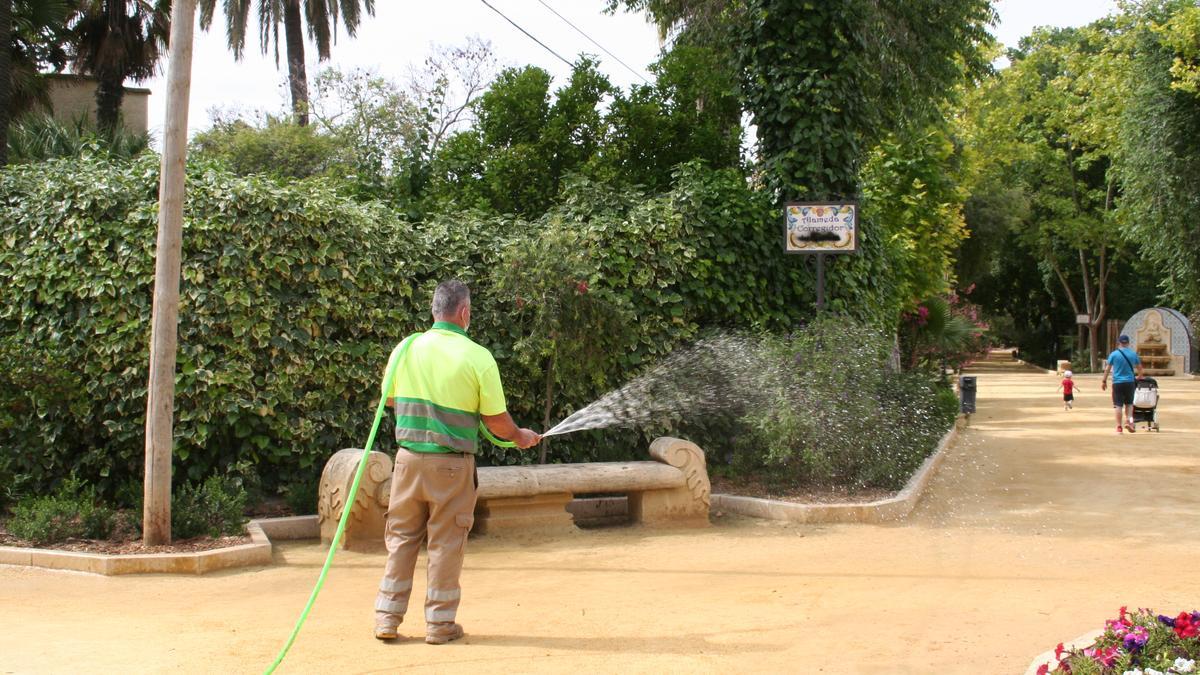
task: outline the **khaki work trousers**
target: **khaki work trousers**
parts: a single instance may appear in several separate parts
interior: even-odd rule
[[[475,457],[469,454],[444,454],[416,453],[400,447],[397,454],[393,474],[385,534],[388,557],[375,604],[376,616],[382,620],[401,620],[407,611],[419,549],[427,537],[427,589],[425,607],[426,623],[454,622],[461,595],[459,583],[468,533],[473,525],[477,491],[475,483]]]

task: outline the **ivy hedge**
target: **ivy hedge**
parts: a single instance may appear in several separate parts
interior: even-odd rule
[[[237,177],[216,164],[189,166],[185,221],[176,397],[175,468],[177,484],[223,473],[269,490],[313,483],[333,451],[362,444],[369,428],[385,357],[397,340],[428,325],[428,300],[437,281],[458,276],[473,286],[473,337],[496,354],[514,417],[527,426],[560,419],[633,375],[640,367],[712,328],[787,329],[812,315],[813,290],[801,258],[780,255],[778,218],[770,199],[751,189],[738,171],[681,165],[668,192],[653,196],[582,179],[565,184],[557,206],[535,221],[458,211],[411,224],[379,203],[356,203],[319,178],[283,184],[265,177]],[[0,173],[0,343],[0,500],[52,492],[65,477],[76,475],[108,496],[135,495],[141,478],[158,178],[158,158],[147,155],[129,162],[84,157],[11,168]],[[629,456],[642,444],[626,433],[593,432],[554,440],[549,460],[572,461]],[[847,261],[847,294],[876,295],[860,305],[863,320],[884,326],[899,310],[880,289],[880,262]],[[482,460],[492,463],[528,462],[531,454],[488,448]],[[867,234],[867,245],[887,249],[887,239]]]
[[[369,391],[392,337],[416,325],[414,286],[408,271],[394,264],[402,247],[414,245],[386,210],[345,200],[316,182],[285,186],[260,178],[239,178],[210,168],[194,167],[189,171],[183,254],[175,424],[176,482],[197,481],[216,472],[254,474],[270,486],[312,476],[332,449],[354,444],[371,417]],[[74,473],[110,496],[141,476],[150,317],[153,285],[158,158],[145,156],[131,163],[110,163],[100,159],[62,160],[16,168],[0,174],[0,291],[6,299],[0,313],[0,481],[10,496],[52,492],[58,482]]]

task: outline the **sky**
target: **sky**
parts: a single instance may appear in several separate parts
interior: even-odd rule
[[[489,4],[568,61],[585,52],[600,57],[602,70],[613,83],[624,88],[651,78],[645,68],[657,58],[660,47],[656,28],[641,15],[620,12],[612,16],[603,12],[606,0],[437,0],[431,3],[408,0],[377,0],[375,17],[366,17],[353,40],[341,31],[330,62],[317,64],[314,46],[307,45],[307,71],[310,81],[322,66],[333,65],[344,70],[367,69],[402,84],[436,46],[461,46],[473,35],[489,41],[501,66],[533,64],[547,69],[560,85],[569,76],[569,66],[489,8]],[[262,55],[258,48],[256,29],[242,62],[235,62],[225,43],[223,17],[218,16],[210,33],[196,30],[188,126],[192,133],[210,127],[212,110],[281,112],[287,108],[286,62],[277,70],[273,54]],[[1037,25],[1078,26],[1114,12],[1117,0],[996,0],[999,22],[992,31],[1003,44],[1013,46]],[[159,140],[165,110],[166,66],[163,62],[159,76],[135,85],[150,88],[149,115],[151,133]],[[631,68],[633,72],[588,40],[589,36]],[[551,8],[587,34],[586,38],[552,12]]]

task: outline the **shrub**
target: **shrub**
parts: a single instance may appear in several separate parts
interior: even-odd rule
[[[742,417],[743,432],[735,432],[734,463],[743,470],[764,470],[780,482],[834,483],[866,487],[899,488],[932,451],[953,420],[958,408],[922,374],[892,372],[887,366],[891,343],[884,334],[844,318],[826,318],[815,322],[791,336],[763,338],[776,365],[764,371],[763,386],[766,403]]]
[[[12,535],[38,545],[59,543],[71,539],[104,539],[109,537],[114,528],[114,511],[99,503],[94,490],[75,479],[70,479],[53,495],[25,498],[14,507],[12,518],[8,521],[7,528]]]
[[[368,431],[381,369],[392,344],[426,320],[411,303],[413,280],[423,274],[423,264],[396,264],[399,259],[425,260],[418,243],[381,208],[357,204],[318,184],[302,182],[286,187],[262,178],[239,178],[201,164],[190,168],[185,221],[176,390],[175,455],[177,481],[193,481],[243,465],[258,470],[271,490],[320,465],[337,448],[360,444]],[[53,478],[75,471],[107,496],[142,474],[147,356],[152,295],[158,160],[148,156],[123,165],[94,159],[52,162],[0,171],[0,291],[7,301],[0,309],[0,337],[9,341],[0,356],[18,367],[0,375],[0,414],[12,420],[0,428],[0,477],[15,476],[21,490],[50,491]]]
[[[197,158],[222,161],[237,174],[243,176],[262,174],[280,178],[297,179],[323,175],[338,166],[338,142],[332,137],[319,134],[314,126],[301,126],[287,120],[268,117],[262,126],[255,126],[241,120],[218,123],[210,129],[196,135],[191,143]]]
[[[318,473],[314,473],[305,479],[298,479],[284,487],[284,496],[286,504],[294,515],[305,515],[315,513],[317,509],[319,490],[319,477]]]
[[[57,462],[58,454],[53,452],[54,447],[78,448],[88,443],[89,429],[83,422],[88,403],[78,370],[54,352],[27,346],[21,335],[0,336],[0,437],[5,441],[0,447],[0,506],[19,501],[26,496],[55,492],[66,467]],[[90,461],[86,455],[77,458],[79,470],[89,473]]]
[[[149,150],[150,134],[135,132],[119,127],[110,134],[103,134],[84,116],[72,122],[64,122],[44,114],[30,114],[17,119],[9,128],[8,142],[9,148],[9,161],[14,164],[34,163],[56,158],[70,158],[88,155],[120,159],[129,159]]]
[[[935,408],[940,419],[956,417],[960,410],[960,400],[958,395],[952,388],[941,386],[936,388],[935,395]]]
[[[232,481],[222,476],[212,476],[201,483],[189,483],[173,493],[171,519],[172,536],[177,539],[185,539],[206,535],[212,537],[240,534],[246,521],[244,514],[247,498],[246,492]]]
[[[926,299],[912,312],[904,314],[899,334],[903,361],[906,368],[932,371],[944,376],[946,367],[957,372],[971,360],[986,353],[989,343],[985,333],[989,328],[980,318],[979,308],[952,291],[946,295]]]

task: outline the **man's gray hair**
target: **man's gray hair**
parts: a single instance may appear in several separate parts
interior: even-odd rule
[[[448,280],[439,284],[435,290],[432,302],[432,313],[435,317],[444,316],[451,316],[458,312],[462,306],[470,301],[470,292],[466,284],[458,280]]]

